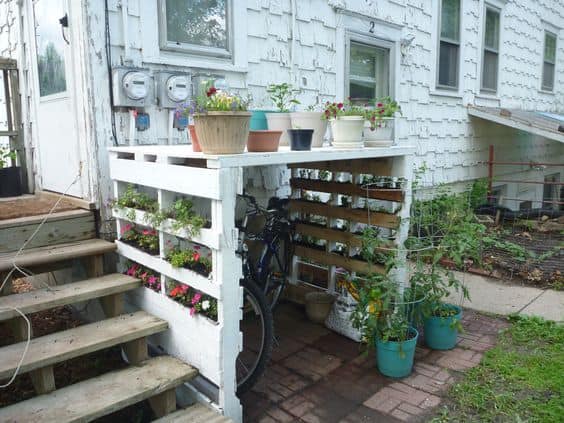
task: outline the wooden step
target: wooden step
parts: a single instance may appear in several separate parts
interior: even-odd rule
[[[166,330],[168,326],[167,322],[142,311],[120,316],[41,337],[32,339],[19,372],[21,374],[68,360],[83,355],[141,338]],[[26,342],[19,343],[0,348],[0,380],[11,377],[21,358]]]
[[[169,356],[163,356],[144,361],[139,365],[116,371],[57,390],[49,394],[43,395],[0,409],[0,422],[7,423],[25,422],[30,423],[57,422],[57,423],[88,422],[136,403],[162,394],[195,377],[197,373],[195,369],[179,360]]]
[[[116,247],[114,243],[99,239],[89,239],[74,242],[28,249],[21,253],[16,260],[16,265],[26,268],[32,268],[39,266],[51,264],[91,256],[99,255],[115,251]],[[0,272],[12,270],[15,253],[0,253]]]
[[[0,321],[11,319],[20,316],[12,307],[15,307],[25,314],[29,314],[56,307],[111,295],[127,291],[141,286],[141,281],[132,277],[121,274],[112,274],[73,283],[45,288],[19,294],[14,294],[0,297]]]
[[[152,422],[155,423],[231,423],[233,420],[221,415],[216,411],[200,403],[196,403],[188,408],[177,411]]]

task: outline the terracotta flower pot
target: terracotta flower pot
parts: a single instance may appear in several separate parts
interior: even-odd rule
[[[205,114],[195,115],[194,118],[196,133],[202,150],[205,154],[239,154],[244,152],[248,138],[251,113],[242,111],[234,112],[211,111]]]
[[[273,152],[278,151],[279,142],[283,131],[259,130],[251,130],[248,137],[247,148],[248,152]]]
[[[192,143],[192,147],[194,152],[200,152],[202,151],[198,139],[194,125],[189,125],[189,129],[190,137]]]

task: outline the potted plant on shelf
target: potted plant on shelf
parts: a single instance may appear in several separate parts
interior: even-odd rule
[[[327,129],[327,120],[322,119],[323,113],[315,110],[317,106],[309,106],[306,111],[299,111],[290,113],[291,123],[293,129],[313,129],[312,147],[321,147],[323,144],[324,136]]]
[[[366,118],[364,125],[364,142],[366,147],[386,147],[393,144],[394,117],[398,112],[401,113],[401,109],[397,102],[388,96],[379,100],[374,100],[374,107],[366,110],[365,114]]]
[[[307,151],[311,150],[312,144],[312,140],[314,129],[309,129],[293,128],[287,130],[290,137],[290,142],[291,150],[296,151]]]
[[[6,147],[0,147],[0,197],[13,197],[22,195],[21,167],[16,165],[16,159],[17,157],[16,152]]]
[[[358,148],[363,147],[362,133],[365,119],[363,109],[347,101],[346,103],[326,102],[323,118],[329,120],[332,134],[332,145],[336,148]]]
[[[267,112],[266,115],[269,130],[278,130],[282,131],[282,135],[280,139],[280,145],[289,145],[289,137],[287,130],[292,128],[289,110],[292,105],[301,104],[298,100],[294,98],[294,94],[298,91],[293,89],[292,85],[288,83],[281,83],[279,84],[272,84],[267,87],[267,92],[270,96],[271,100],[277,109],[277,112]]]
[[[250,114],[247,110],[248,100],[234,94],[219,90],[210,85],[203,95],[199,96],[196,101],[191,103],[186,110],[194,119],[196,135],[202,150],[206,154],[236,154],[243,153],[248,139]]]

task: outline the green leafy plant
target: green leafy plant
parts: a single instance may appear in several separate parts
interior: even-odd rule
[[[370,129],[373,130],[381,126],[381,119],[386,118],[394,117],[398,112],[401,113],[401,108],[397,102],[393,100],[389,96],[374,101],[373,108],[366,108],[364,118],[370,122]]]
[[[322,115],[322,119],[335,119],[342,116],[361,116],[361,117],[365,115],[365,110],[362,108],[351,103],[350,100],[343,102],[326,102],[324,111]]]
[[[15,166],[17,156],[16,151],[11,150],[8,148],[4,147],[0,147],[0,169],[7,167],[11,163],[12,166]]]
[[[182,106],[184,114],[191,115],[204,114],[211,111],[233,112],[242,111],[247,111],[250,102],[250,98],[245,98],[237,94],[221,90],[219,90],[210,83],[208,83],[204,88],[204,93],[196,98],[196,101],[190,101]]]
[[[139,264],[134,262],[127,263],[127,268],[124,273],[130,276],[138,278],[143,282],[144,286],[157,292],[161,292],[161,287],[160,276],[154,273],[154,271]]]
[[[288,83],[281,83],[279,84],[270,84],[266,90],[269,95],[271,100],[278,110],[280,112],[288,112],[291,106],[294,105],[301,104],[298,100],[293,97],[299,91],[294,89],[292,85]]]
[[[146,228],[139,230],[132,224],[127,224],[122,227],[120,239],[121,241],[139,248],[150,254],[155,255],[159,253],[159,239],[158,234],[155,230]]]
[[[205,316],[216,322],[217,320],[218,312],[217,301],[216,299],[208,295],[202,293],[184,284],[174,281],[170,281],[169,286],[171,287],[169,291],[168,296],[174,300],[187,307],[191,316],[198,314]]]
[[[173,248],[167,252],[165,259],[170,262],[173,267],[181,268],[181,267],[189,269],[208,277],[212,269],[212,265],[210,259],[207,257],[203,257],[199,250],[201,247],[197,246],[192,249],[182,249],[177,247]]]

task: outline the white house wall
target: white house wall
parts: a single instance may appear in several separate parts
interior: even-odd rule
[[[522,134],[475,119],[471,122],[465,107],[470,104],[564,112],[564,31],[558,30],[557,55],[554,94],[539,91],[541,72],[543,31],[546,27],[554,31],[564,25],[564,3],[560,0],[490,0],[493,4],[502,6],[498,97],[479,95],[484,0],[462,0],[460,88],[456,95],[444,95],[435,90],[438,0],[294,0],[232,0],[237,19],[235,63],[230,64],[178,54],[161,53],[158,47],[158,0],[108,0],[112,65],[129,64],[148,68],[152,71],[167,69],[224,75],[230,87],[251,94],[257,107],[269,107],[265,88],[270,83],[287,81],[299,86],[302,105],[342,98],[344,90],[344,52],[343,37],[347,25],[354,23],[352,29],[368,35],[369,21],[374,21],[375,32],[396,42],[397,49],[393,91],[402,107],[403,115],[398,121],[397,132],[398,142],[417,146],[416,166],[426,163],[429,168],[426,178],[431,183],[471,180],[485,175],[488,145],[494,144],[497,158],[510,155],[516,159],[564,162],[564,147],[554,142]],[[92,85],[87,88],[92,101],[89,119],[93,121],[93,140],[98,152],[98,162],[91,165],[101,176],[93,179],[100,203],[110,197],[105,150],[113,141],[110,114],[107,66],[104,39],[104,1],[81,0],[89,43],[80,47],[88,50],[90,67],[85,78]],[[168,142],[168,111],[160,109],[153,104],[144,109],[151,115],[151,128],[129,139],[129,114],[121,112],[114,114],[118,144]],[[282,175],[261,175],[260,179],[272,186],[284,181]],[[186,134],[175,131],[172,143],[186,143]],[[400,48],[399,39],[413,37],[410,47]],[[295,2],[295,22],[292,26],[292,6]],[[1,0],[0,8],[13,7]],[[0,30],[0,50],[4,36]],[[126,6],[125,20],[121,8]]]

